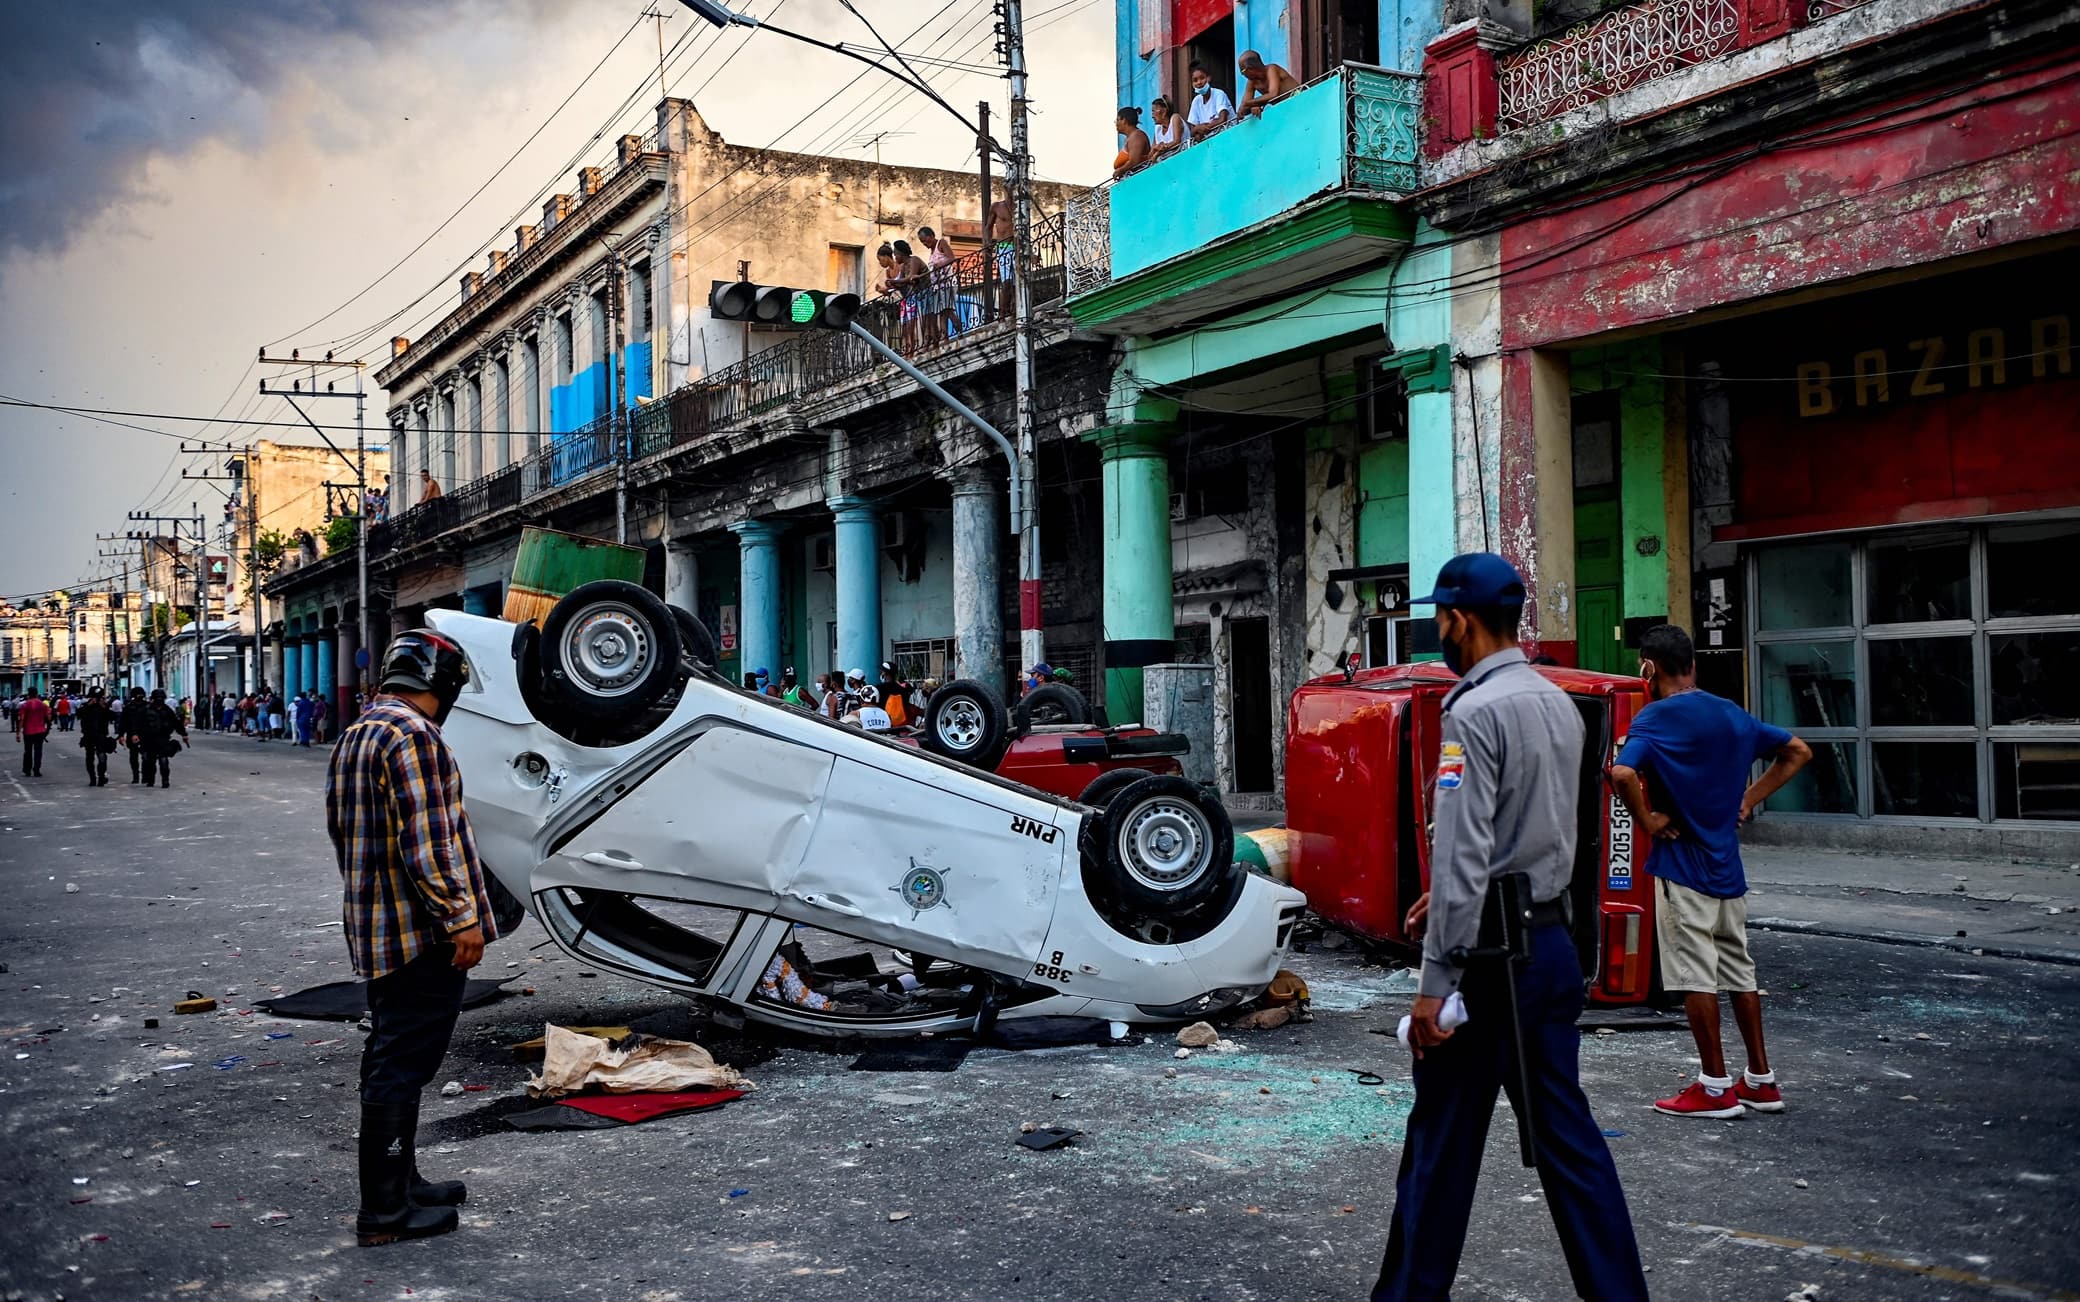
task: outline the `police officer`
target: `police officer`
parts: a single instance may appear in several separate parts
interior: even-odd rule
[[[1578,782],[1585,728],[1571,700],[1529,665],[1516,640],[1526,587],[1512,565],[1490,552],[1456,555],[1441,570],[1434,593],[1414,601],[1434,605],[1443,659],[1462,679],[1446,697],[1437,771],[1431,889],[1411,907],[1407,929],[1423,939],[1422,973],[1409,1028],[1416,1099],[1407,1126],[1388,1245],[1373,1299],[1447,1299],[1460,1260],[1497,1088],[1508,1089],[1514,1110],[1530,1116],[1541,1181],[1578,1296],[1608,1302],[1648,1297],[1628,1210],[1604,1137],[1578,1084],[1579,1015],[1585,991],[1562,905],[1575,861]],[[1481,917],[1492,879],[1515,872],[1529,888],[1528,962],[1478,958],[1462,968],[1451,956],[1481,947]],[[1449,998],[1457,992],[1467,1019],[1455,1028],[1439,1024]],[[1511,1034],[1507,980],[1515,983],[1522,1041]],[[1520,1098],[1519,1054],[1532,1098]]]

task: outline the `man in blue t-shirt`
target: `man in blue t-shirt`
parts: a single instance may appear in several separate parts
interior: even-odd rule
[[[1755,967],[1746,946],[1746,883],[1739,852],[1738,827],[1812,757],[1801,739],[1696,686],[1694,644],[1681,628],[1660,624],[1643,635],[1640,652],[1650,704],[1635,717],[1611,772],[1612,785],[1654,844],[1649,867],[1658,884],[1656,937],[1664,988],[1685,993],[1685,1009],[1700,1057],[1700,1077],[1680,1093],[1653,1106],[1669,1115],[1732,1118],[1747,1109],[1779,1113],[1785,1106],[1766,1056]],[[1718,993],[1729,992],[1749,1063],[1738,1085],[1727,1073],[1721,1039]],[[1761,777],[1748,781],[1756,760],[1773,760]]]

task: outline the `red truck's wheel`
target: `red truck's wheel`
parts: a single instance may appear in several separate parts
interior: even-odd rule
[[[1008,713],[1001,697],[993,688],[976,680],[956,679],[934,691],[927,706],[920,744],[935,754],[979,769],[994,771],[1010,742]]]
[[[1118,792],[1135,781],[1157,775],[1146,769],[1129,767],[1110,770],[1101,773],[1088,784],[1077,798],[1080,803],[1102,810]]]

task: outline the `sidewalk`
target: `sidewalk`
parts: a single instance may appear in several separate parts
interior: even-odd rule
[[[1869,854],[1775,846],[1745,846],[1742,853],[1750,884],[1749,920],[1756,929],[1810,932],[2080,965],[2080,865],[2023,861],[1973,860]]]

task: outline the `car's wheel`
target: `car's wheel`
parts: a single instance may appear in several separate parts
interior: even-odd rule
[[[669,607],[679,635],[682,651],[704,667],[712,669],[719,662],[719,647],[714,635],[696,615],[679,607]]]
[[[1126,767],[1102,772],[1086,786],[1078,797],[1079,803],[1102,810],[1121,789],[1139,779],[1156,776],[1152,771],[1140,768]]]
[[[1010,741],[1008,712],[999,694],[987,684],[975,680],[955,679],[933,692],[925,714],[921,745],[935,754],[984,770],[994,771]]]
[[[639,585],[617,580],[603,580],[584,584],[558,601],[544,621],[540,655],[553,709],[574,719],[609,726],[635,719],[654,708],[679,682],[681,642],[678,624],[663,601]]]
[[[1193,781],[1173,774],[1139,778],[1112,792],[1102,811],[1086,821],[1080,847],[1086,885],[1110,924],[1130,934],[1150,935],[1152,926],[1171,942],[1193,938],[1216,925],[1236,896],[1245,869],[1235,862],[1233,826],[1218,799]]]
[[[1074,687],[1059,683],[1048,683],[1038,687],[1019,700],[1013,708],[1013,722],[1021,734],[1036,724],[1066,724],[1084,726],[1091,722],[1091,712],[1087,701]]]

